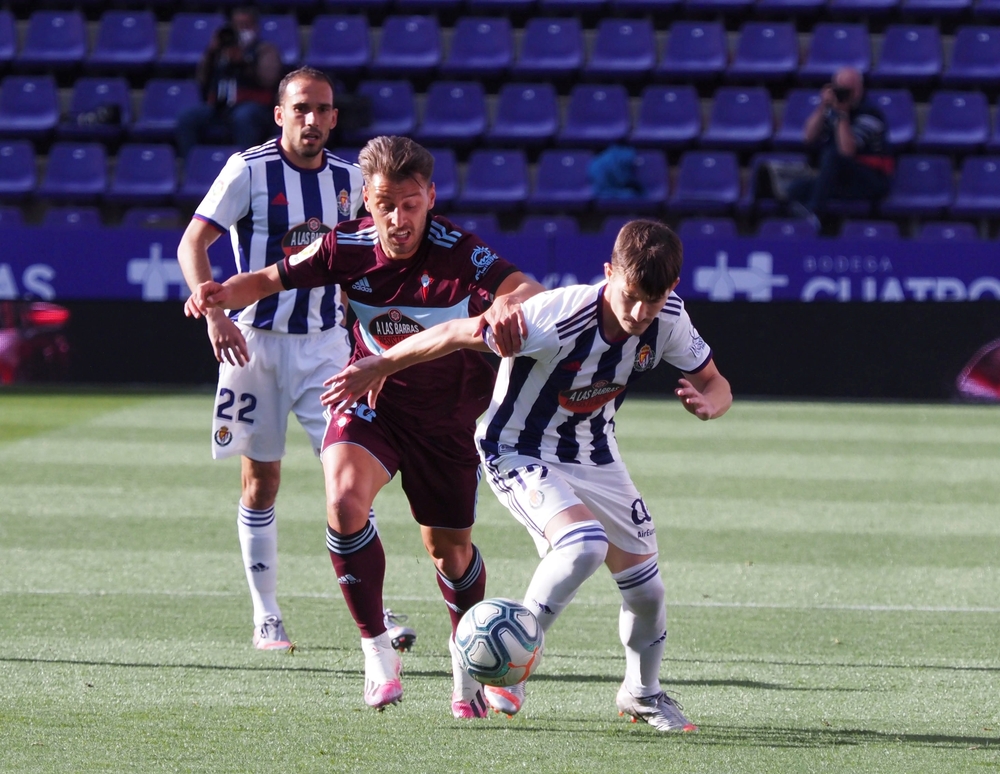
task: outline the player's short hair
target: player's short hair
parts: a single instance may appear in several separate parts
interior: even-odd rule
[[[434,157],[427,149],[407,137],[395,136],[378,136],[368,141],[359,154],[358,162],[366,183],[379,174],[394,184],[409,179],[417,179],[423,186],[430,182],[434,168]]]
[[[304,66],[290,72],[282,78],[279,84],[277,92],[277,102],[280,105],[284,98],[287,88],[291,82],[299,79],[316,80],[327,83],[331,87],[331,92],[335,92],[334,84],[328,75],[323,71],[313,67],[308,66]]]
[[[654,220],[634,220],[627,223],[620,229],[612,251],[611,262],[612,267],[619,270],[629,284],[636,286],[652,299],[665,295],[680,275],[683,259],[683,248],[679,237],[664,223]]]

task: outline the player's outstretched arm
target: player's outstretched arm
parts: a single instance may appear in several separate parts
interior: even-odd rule
[[[328,389],[321,397],[322,404],[328,406],[350,405],[359,398],[367,395],[370,407],[375,408],[377,397],[385,380],[388,376],[412,365],[432,360],[462,349],[489,350],[480,332],[482,325],[479,317],[458,319],[437,325],[409,337],[398,343],[379,356],[368,357],[355,362],[323,383]]]
[[[278,272],[277,264],[258,271],[236,274],[222,283],[207,281],[200,284],[192,294],[193,304],[204,314],[210,309],[239,309],[263,298],[285,289]]]
[[[523,301],[545,290],[542,285],[521,272],[514,272],[504,279],[497,290],[493,304],[481,318],[480,332],[487,326],[491,328],[498,352],[503,357],[515,356],[520,350],[523,340],[527,335],[527,327],[520,307]]]
[[[732,396],[730,384],[720,373],[714,361],[710,361],[702,370],[679,380],[679,386],[674,393],[680,400],[685,409],[701,420],[707,420],[720,417],[728,410],[732,403]]]

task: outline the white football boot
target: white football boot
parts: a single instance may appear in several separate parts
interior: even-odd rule
[[[402,665],[399,655],[392,647],[387,634],[384,633],[375,638],[362,638],[362,647],[365,657],[365,677],[364,698],[367,705],[381,711],[390,704],[396,704],[401,701],[403,692],[400,678]]]
[[[526,689],[526,680],[510,686],[502,687],[488,685],[484,686],[484,694],[489,705],[498,713],[503,713],[510,717],[518,713],[522,707],[525,699]]]
[[[414,629],[403,625],[408,619],[408,615],[395,613],[390,609],[384,608],[384,622],[392,647],[399,652],[409,651],[415,643],[417,636]]]
[[[272,615],[265,618],[264,622],[255,626],[252,642],[255,648],[262,650],[294,651],[294,645],[289,639],[286,633],[281,620]]]
[[[646,697],[634,697],[623,684],[617,694],[616,703],[620,716],[630,715],[633,722],[644,721],[659,731],[668,732],[698,732],[698,727],[692,723],[682,714],[680,705],[664,692]]]
[[[452,711],[455,719],[470,719],[486,717],[488,712],[486,701],[483,694],[483,686],[472,678],[462,666],[454,640],[449,636],[449,649],[451,656],[453,675]]]

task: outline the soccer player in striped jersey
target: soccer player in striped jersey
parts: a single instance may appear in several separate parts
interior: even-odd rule
[[[346,603],[359,628],[365,661],[365,702],[379,710],[402,699],[401,663],[387,636],[381,610],[386,557],[381,541],[365,517],[377,493],[397,473],[437,572],[437,581],[451,617],[452,636],[462,613],[485,596],[486,572],[483,559],[471,540],[480,470],[474,435],[476,418],[487,408],[496,373],[480,352],[453,352],[449,357],[413,367],[386,381],[378,411],[362,402],[333,408],[322,447],[328,502],[327,547]],[[372,216],[342,224],[304,250],[262,270],[200,285],[193,295],[199,308],[242,307],[279,290],[341,285],[357,315],[354,360],[381,353],[418,332],[457,319],[479,318],[492,298],[486,315],[504,355],[513,353],[522,336],[520,301],[544,289],[497,255],[476,236],[431,213],[434,203],[433,156],[417,143],[403,137],[376,137],[364,146],[358,159],[365,179],[364,200]],[[452,713],[455,718],[484,718],[487,708],[481,687],[461,667],[453,651]]]
[[[532,536],[542,558],[524,598],[546,632],[589,576],[605,563],[623,596],[618,626],[626,655],[626,675],[615,700],[620,711],[663,731],[697,730],[660,686],[659,673],[666,637],[665,593],[657,562],[656,530],[646,504],[630,478],[614,439],[614,416],[630,385],[664,359],[684,373],[675,392],[684,408],[702,421],[722,416],[732,404],[731,387],[715,365],[711,351],[692,324],[680,298],[674,293],[682,263],[682,243],[666,225],[656,221],[631,221],[619,231],[603,284],[555,289],[526,300],[522,306],[526,334],[518,355],[503,360],[489,409],[477,428],[477,441],[491,489]],[[495,347],[488,320],[456,320],[412,337],[377,357],[354,363],[332,381],[323,399],[328,403],[365,395],[374,409],[382,381],[398,370],[464,348],[484,350]],[[522,683],[506,688],[486,687],[487,700],[494,708],[512,715],[521,709],[526,686]]]
[[[289,412],[294,412],[318,455],[326,425],[319,399],[325,378],[346,364],[351,353],[339,287],[332,285],[321,289],[280,292],[228,314],[219,308],[206,312],[209,337],[220,368],[212,431],[212,452],[215,459],[241,455],[242,488],[236,524],[253,605],[254,644],[260,650],[287,650],[291,648],[276,595],[278,559],[275,511]],[[360,168],[327,152],[325,145],[337,118],[332,83],[319,69],[303,68],[289,74],[280,82],[275,117],[282,136],[232,156],[195,212],[179,246],[178,257],[190,289],[213,277],[207,248],[228,230],[239,273],[269,266],[299,252],[330,231],[338,222],[357,217],[362,207]],[[394,634],[398,647],[410,647],[416,635],[410,628],[396,626]],[[189,317],[202,314],[190,301],[184,308]]]

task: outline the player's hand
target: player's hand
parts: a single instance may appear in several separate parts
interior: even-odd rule
[[[224,285],[213,280],[209,280],[198,285],[185,305],[186,310],[189,303],[203,315],[211,308],[226,308],[229,291]]]
[[[360,398],[367,395],[369,406],[375,410],[378,396],[384,384],[386,376],[379,370],[381,358],[374,356],[361,359],[348,366],[336,375],[324,381],[324,386],[328,388],[321,396],[321,405],[339,407],[352,405]]]
[[[523,342],[528,333],[520,302],[512,300],[507,296],[499,296],[480,319],[479,327],[477,333],[481,334],[486,327],[491,328],[499,354],[503,357],[510,357],[516,355],[521,349]]]
[[[202,312],[198,307],[194,300],[193,296],[189,296],[184,304],[184,314],[186,316],[198,319],[204,316]]]
[[[716,408],[705,395],[697,390],[688,379],[680,378],[679,387],[675,390],[675,394],[680,400],[686,410],[701,420],[706,421],[714,416]]]
[[[249,353],[245,339],[240,329],[230,318],[220,311],[215,311],[206,315],[209,337],[217,360],[221,363],[225,361],[232,365],[244,366],[249,360]]]

